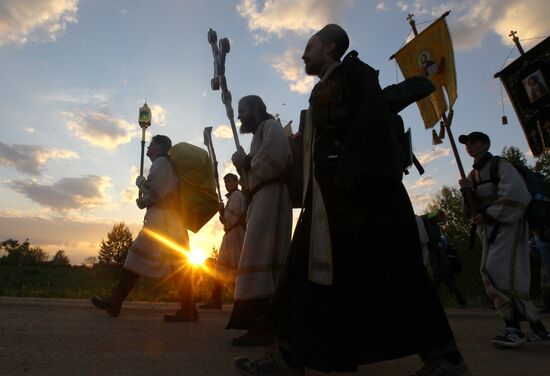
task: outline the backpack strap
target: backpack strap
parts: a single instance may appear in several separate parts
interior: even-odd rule
[[[473,181],[475,190],[479,185],[487,184],[488,183],[495,184],[493,185],[498,186],[500,179],[498,170],[499,162],[502,157],[498,156],[493,156],[490,161],[489,172],[489,179],[485,180],[480,180],[479,182]]]
[[[490,180],[494,185],[498,185],[500,181],[500,178],[498,172],[498,167],[500,159],[503,159],[499,156],[493,156],[490,162],[490,171],[489,169],[490,175]]]
[[[493,156],[491,159],[489,169],[489,180],[481,181],[476,185],[488,183],[492,183],[497,187],[500,181],[499,173],[498,169],[500,160],[504,158],[497,156]],[[491,232],[488,234],[487,239],[489,245],[493,245],[496,240],[499,230],[501,226],[501,222],[495,220],[495,224]]]

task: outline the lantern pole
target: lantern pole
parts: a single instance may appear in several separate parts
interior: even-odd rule
[[[146,130],[151,124],[151,111],[145,100],[144,105],[139,108],[139,112],[138,121],[140,126],[142,130],[141,151],[140,168],[140,176],[143,176],[144,164],[144,160],[145,140]]]

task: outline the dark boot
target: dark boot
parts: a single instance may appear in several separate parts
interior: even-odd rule
[[[168,314],[164,315],[164,321],[169,322],[198,321],[199,315],[194,302],[193,289],[193,282],[192,273],[189,271],[181,271],[177,277],[178,291],[178,295],[180,298],[180,308],[173,314]]]
[[[267,346],[272,345],[275,341],[275,339],[264,331],[250,330],[245,334],[238,337],[233,338],[231,342],[231,346],[248,347]]]
[[[187,310],[178,309],[174,314],[165,314],[164,317],[164,321],[167,322],[197,322],[199,317],[198,312],[196,308],[195,309],[191,309]]]
[[[118,317],[120,313],[122,303],[125,301],[129,293],[139,278],[139,275],[123,268],[121,277],[117,286],[113,291],[111,297],[107,298],[102,298],[98,296],[93,296],[91,299],[92,304],[98,308],[106,311],[111,317]]]
[[[466,307],[467,302],[459,289],[455,279],[453,276],[448,282],[447,284],[451,292],[455,297],[460,307],[462,308]]]
[[[211,297],[206,304],[199,305],[200,310],[201,309],[214,309],[221,310],[222,308],[222,297],[223,285],[220,280],[215,280],[212,292]]]

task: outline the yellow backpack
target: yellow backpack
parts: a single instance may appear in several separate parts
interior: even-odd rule
[[[184,221],[188,229],[196,233],[210,220],[219,209],[219,205],[211,160],[206,150],[185,142],[181,142],[174,145],[168,153],[179,181],[179,198],[181,214]]]

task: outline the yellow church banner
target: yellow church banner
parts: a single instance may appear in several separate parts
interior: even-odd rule
[[[436,89],[430,96],[417,102],[425,127],[430,128],[437,124],[442,115],[446,113],[448,106],[452,107],[457,97],[455,63],[451,37],[444,16],[443,16],[429,26],[397,52],[394,56],[405,78],[422,75],[428,78],[434,85]],[[444,90],[448,99],[448,103],[445,97]]]

